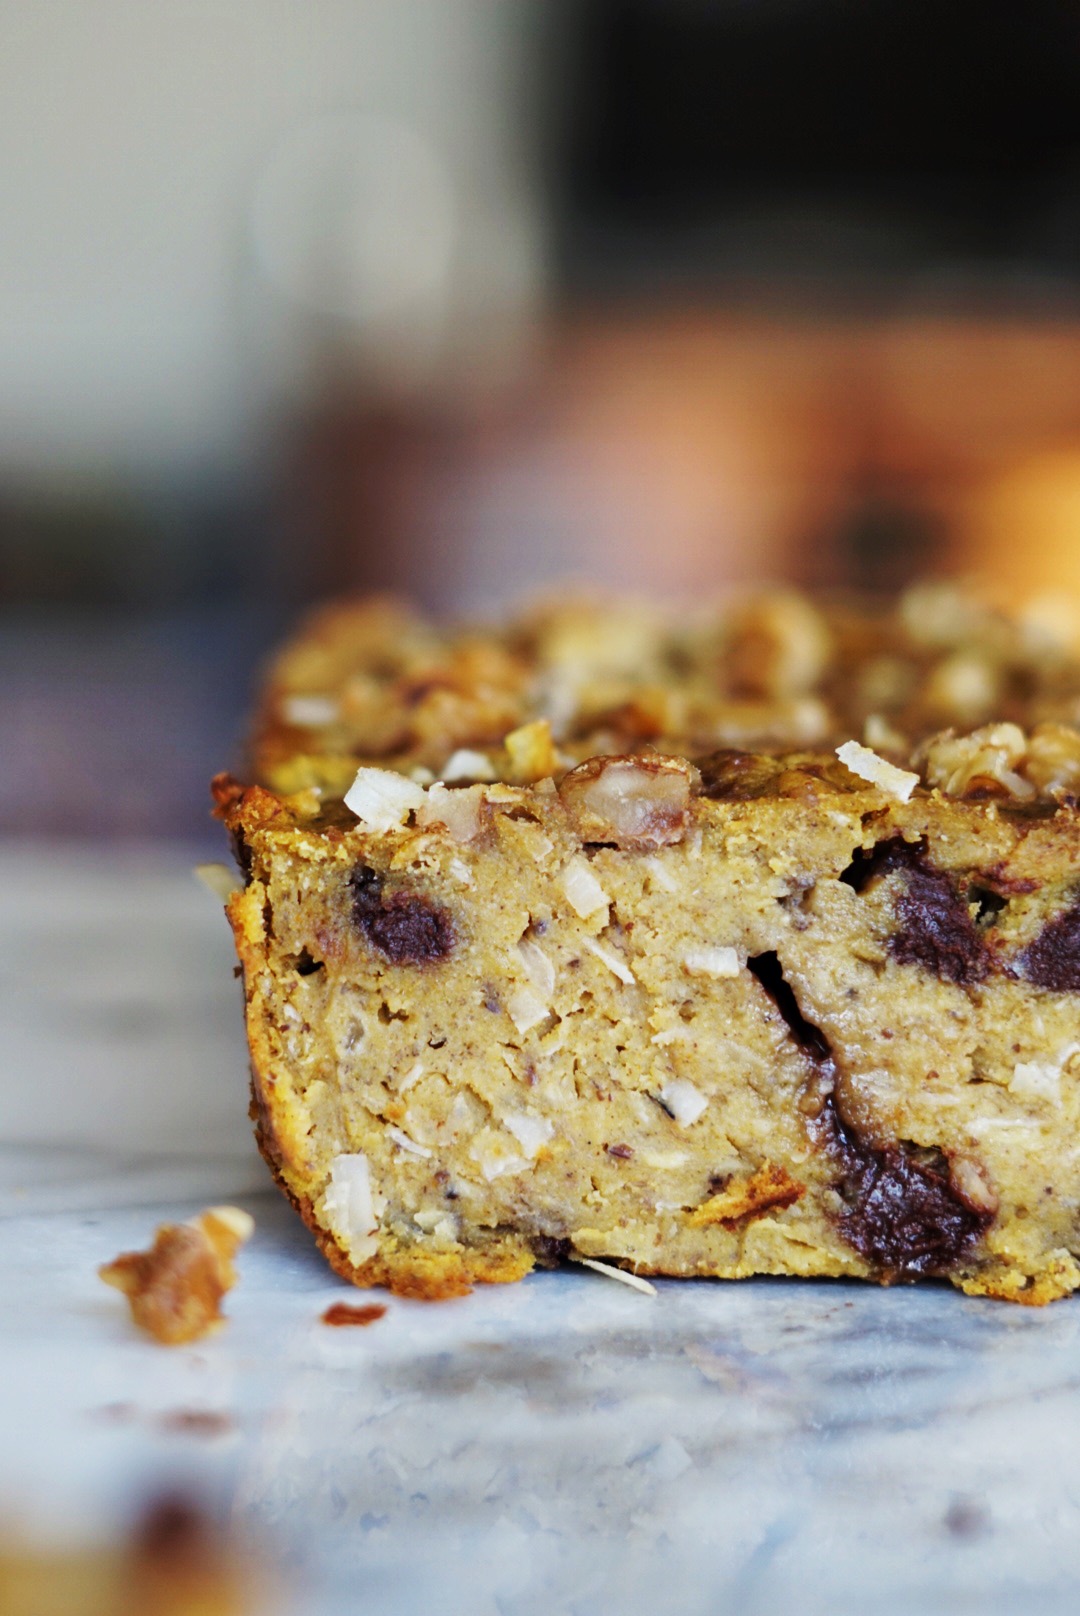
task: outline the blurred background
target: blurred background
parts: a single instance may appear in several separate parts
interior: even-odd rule
[[[474,611],[567,576],[679,597],[781,576],[818,587],[892,588],[915,576],[952,571],[983,575],[1000,594],[1080,587],[1080,4],[1062,0],[304,0],[0,0],[0,832],[81,837],[216,837],[206,817],[206,778],[234,758],[258,659],[304,604],[334,590],[403,587],[440,611]]]

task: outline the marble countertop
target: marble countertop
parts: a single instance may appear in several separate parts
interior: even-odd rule
[[[479,1616],[861,1612],[1073,1613],[1080,1590],[1080,1311],[1069,1301],[1038,1312],[963,1297],[944,1288],[880,1290],[837,1282],[661,1283],[651,1298],[584,1271],[541,1275],[435,1306],[387,1298],[387,1315],[366,1329],[333,1330],[320,1321],[328,1302],[355,1296],[328,1271],[290,1210],[266,1188],[246,1132],[243,1051],[227,936],[213,901],[190,882],[183,852],[94,855],[53,848],[0,852],[0,1012],[8,1056],[0,1081],[0,1528],[45,1545],[110,1540],[155,1493],[179,1490],[202,1501],[271,1567],[277,1610],[323,1616],[359,1611]],[[226,1197],[251,1210],[258,1224],[221,1334],[190,1348],[162,1349],[134,1333],[121,1299],[96,1280],[96,1264],[148,1240],[156,1223]]]

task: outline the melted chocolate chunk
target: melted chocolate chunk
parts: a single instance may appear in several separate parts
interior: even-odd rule
[[[842,1237],[889,1279],[948,1273],[992,1221],[992,1214],[967,1202],[952,1184],[947,1162],[936,1153],[919,1152],[902,1141],[876,1149],[859,1140],[842,1123],[831,1106],[833,1136],[845,1170],[839,1188],[847,1207],[837,1220]]]
[[[536,1234],[531,1239],[532,1249],[538,1263],[545,1267],[555,1267],[568,1260],[574,1248],[570,1239],[543,1234]]]
[[[818,1071],[819,1087],[815,1106],[807,1111],[809,1130],[821,1149],[835,1157],[839,1170],[837,1187],[845,1206],[835,1221],[843,1238],[887,1280],[948,1272],[991,1222],[993,1215],[968,1203],[951,1182],[947,1161],[937,1152],[919,1151],[901,1141],[882,1146],[869,1145],[841,1118],[835,1086],[835,1059],[825,1033],[805,1017],[774,952],[752,958],[747,965],[780,1010],[798,1046]]]
[[[964,986],[984,980],[990,964],[984,942],[973,920],[967,902],[948,875],[927,860],[925,842],[910,843],[897,836],[881,842],[868,851],[859,850],[841,879],[857,892],[863,891],[870,881],[896,871],[902,874],[904,884],[896,899],[897,930],[889,940],[889,951],[899,963],[917,964],[942,979]]]
[[[360,866],[350,877],[354,922],[369,943],[395,965],[427,964],[445,958],[452,952],[457,940],[453,921],[448,911],[423,894],[404,891],[385,892],[382,877],[368,866]]]
[[[1058,992],[1080,991],[1080,900],[1067,910],[1047,923],[1041,932],[1020,956],[1019,961],[1023,974],[1030,983]]]

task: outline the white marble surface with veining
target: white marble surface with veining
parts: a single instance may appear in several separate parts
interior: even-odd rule
[[[244,1055],[227,936],[213,900],[189,884],[182,853],[107,859],[47,849],[0,855],[0,1013],[3,1033],[0,1258],[0,1527],[32,1541],[61,1544],[112,1538],[154,1494],[179,1489],[201,1500],[262,1555],[286,1611],[322,1616],[368,1611],[404,1616],[771,1615],[782,1612],[1073,1613],[1080,1602],[1080,1307],[1068,1300],[1040,1312],[965,1298],[944,1288],[881,1290],[835,1282],[662,1283],[653,1299],[586,1272],[543,1274],[436,1307],[389,1298],[386,1316],[366,1329],[334,1330],[319,1321],[329,1301],[355,1296],[330,1274],[287,1207],[266,1189],[246,1139]],[[122,1299],[95,1278],[96,1264],[149,1238],[155,1223],[227,1196],[254,1212],[258,1225],[222,1333],[190,1348],[162,1349],[133,1332]],[[73,871],[83,887],[69,914],[64,897]]]

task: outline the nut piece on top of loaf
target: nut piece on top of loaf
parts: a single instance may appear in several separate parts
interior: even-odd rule
[[[221,775],[214,790],[246,883],[227,904],[243,965],[257,1135],[271,1168],[337,1270],[360,1284],[437,1298],[576,1256],[664,1275],[843,1275],[887,1282],[936,1275],[975,1293],[1040,1304],[1080,1285],[1080,1170],[1071,1144],[1080,1116],[1080,663],[1035,613],[1008,620],[940,586],[915,592],[890,611],[821,610],[796,595],[774,594],[691,624],[636,607],[549,606],[495,630],[438,631],[395,604],[376,602],[324,611],[278,660],[262,703],[250,786]]]

